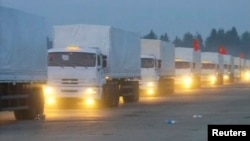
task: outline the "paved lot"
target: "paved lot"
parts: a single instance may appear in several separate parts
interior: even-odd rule
[[[24,141],[30,140],[41,141],[66,141],[70,140],[89,141],[134,141],[138,140],[145,141],[203,141],[207,140],[207,124],[250,124],[250,113],[249,109],[250,105],[250,84],[242,83],[234,83],[216,87],[207,87],[197,90],[176,91],[174,95],[162,98],[141,98],[140,103],[120,104],[119,108],[107,109],[46,109],[46,120],[22,121],[15,121],[12,112],[4,112],[0,113],[0,140],[3,141],[13,140]],[[172,125],[168,123],[169,119],[175,121]]]

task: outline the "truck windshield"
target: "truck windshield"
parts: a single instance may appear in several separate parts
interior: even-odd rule
[[[150,58],[141,58],[141,68],[153,68],[154,66],[154,59]]]
[[[175,68],[180,69],[185,69],[190,68],[190,62],[176,61],[175,64]]]
[[[52,52],[54,53],[49,53],[48,58],[48,66],[52,66],[71,67],[94,67],[96,63],[96,55],[93,53],[75,52]]]
[[[215,69],[216,68],[216,64],[210,63],[202,63],[202,69]]]

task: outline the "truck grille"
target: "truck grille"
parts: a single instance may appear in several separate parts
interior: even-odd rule
[[[78,84],[78,79],[61,79],[61,84]]]

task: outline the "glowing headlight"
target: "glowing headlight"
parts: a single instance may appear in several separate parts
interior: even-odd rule
[[[154,87],[155,86],[154,82],[148,82],[147,85],[149,87]]]
[[[45,86],[43,90],[45,95],[51,95],[53,92],[53,88],[46,86]]]
[[[55,98],[53,97],[50,97],[46,98],[46,103],[49,105],[54,105],[55,103]]]
[[[152,88],[148,89],[147,90],[147,94],[149,95],[153,95],[155,93],[154,89],[150,89]]]
[[[229,78],[229,76],[228,75],[225,75],[224,74],[223,79],[228,80]]]
[[[91,95],[96,93],[96,90],[92,88],[88,88],[86,91],[86,94]]]
[[[246,80],[250,80],[250,72],[246,72],[245,74],[245,78]]]
[[[216,80],[216,76],[213,76],[213,75],[209,77],[210,82],[213,84],[215,84]]]
[[[95,100],[92,98],[88,98],[85,100],[85,104],[88,106],[92,106],[95,105]]]
[[[187,88],[189,88],[192,84],[192,78],[188,76],[184,77],[184,83]]]

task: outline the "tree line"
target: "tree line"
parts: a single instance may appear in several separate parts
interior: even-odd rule
[[[194,35],[189,32],[185,33],[182,38],[176,36],[174,40],[170,40],[167,33],[162,34],[158,37],[154,31],[152,30],[147,34],[143,36],[142,37],[142,38],[147,39],[159,39],[167,42],[171,42],[177,47],[193,47],[193,42],[195,38],[199,41],[201,50],[203,51],[216,52],[218,51],[218,48],[222,46],[227,49],[228,54],[235,56],[239,56],[240,54],[244,54],[245,58],[246,58],[250,59],[250,32],[246,31],[240,35],[238,33],[236,28],[232,27],[231,29],[226,31],[222,28],[218,29],[213,28],[211,31],[209,36],[203,39],[203,37],[198,33],[194,34]]]

